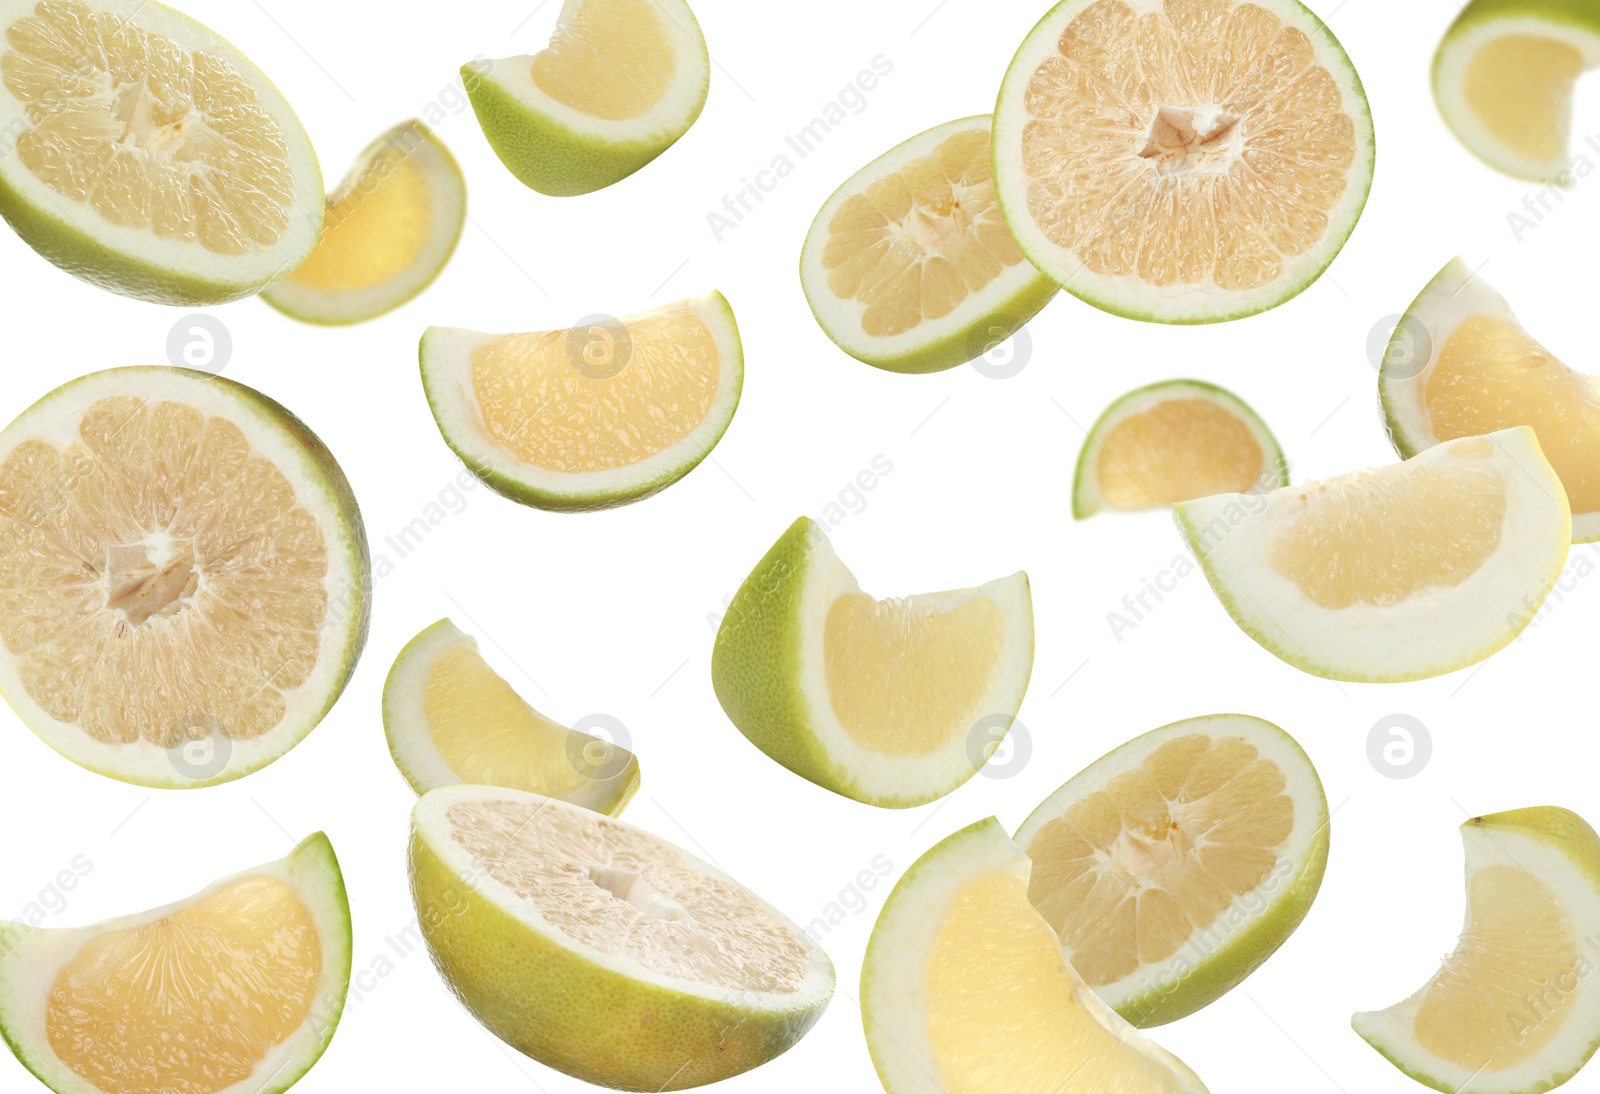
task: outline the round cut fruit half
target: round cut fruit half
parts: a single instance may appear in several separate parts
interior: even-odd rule
[[[1250,407],[1229,391],[1201,381],[1173,379],[1128,392],[1108,408],[1089,431],[1076,468],[1073,499],[1074,517],[1084,519],[1106,509],[1132,510],[1161,507],[1218,493],[1262,492],[1288,484],[1288,464],[1272,433]]]
[[[863,964],[860,994],[867,1044],[887,1094],[1048,1094],[1071,1089],[1140,1094],[1204,1094],[1206,1088],[1187,1066],[1133,1029],[1095,996],[1069,963],[1054,934],[1028,901],[1030,862],[992,817],[955,833],[922,856],[896,885],[875,925]]]
[[[523,504],[554,510],[592,510],[630,503],[659,492],[686,475],[711,452],[731,423],[742,390],[744,359],[737,324],[725,297],[715,292],[621,319],[596,314],[570,330],[494,335],[454,328],[429,327],[419,346],[424,389],[443,438],[475,474],[494,490]]]
[[[1027,575],[1020,572],[975,588],[878,600],[863,592],[818,525],[804,516],[796,521],[758,564],[735,595],[719,627],[712,658],[713,687],[730,720],[756,746],[790,770],[834,792],[873,805],[903,809],[941,798],[967,781],[986,763],[1012,727],[1031,673],[1034,646],[1032,604]]]
[[[342,1016],[351,968],[351,920],[339,863],[326,836],[318,832],[301,843],[288,857],[220,880],[186,901],[82,928],[38,929],[16,922],[0,928],[0,1031],[21,1062],[56,1094],[133,1094],[147,1090],[188,1094],[280,1094],[304,1076],[326,1049]]]
[[[371,582],[366,541],[353,493],[333,457],[310,430],[284,407],[248,387],[208,374],[164,367],[138,367],[93,373],[62,386],[28,409],[0,435],[0,691],[24,722],[53,748],[91,770],[129,782],[165,787],[201,786],[235,779],[275,760],[307,735],[340,695],[366,638]]]
[[[1440,444],[1403,463],[1256,495],[1219,495],[1175,506],[1177,524],[1219,598],[1241,629],[1275,655],[1308,673],[1348,681],[1391,682],[1437,676],[1480,661],[1515,639],[1539,609],[1565,562],[1570,542],[1570,517],[1563,488],[1530,429],[1520,427]]]
[[[261,297],[279,311],[306,322],[335,325],[361,322],[390,311],[420,294],[442,271],[458,243],[466,218],[465,180],[453,156],[424,123],[414,119],[391,129],[363,150],[347,177],[327,198],[321,238],[312,253],[291,274],[264,289]]]
[[[698,23],[685,0],[565,0],[548,47],[536,55],[467,63],[461,72],[482,131],[504,165],[525,185],[552,196],[580,195],[606,187],[637,171],[676,142],[698,118],[709,90],[710,58]]]
[[[295,114],[271,82],[235,48],[201,24],[152,0],[0,0],[0,112],[14,121],[0,165],[0,211],[30,246],[70,273],[118,293],[166,304],[213,304],[247,296],[298,266],[315,245],[322,218],[322,179],[311,143]]]
[[[1531,1094],[1549,1090],[1570,1080],[1600,1046],[1600,985],[1594,982],[1593,947],[1600,934],[1600,836],[1576,813],[1557,807],[1533,807],[1474,818],[1461,826],[1466,860],[1467,916],[1458,944],[1431,979],[1406,1000],[1382,1011],[1356,1013],[1351,1022],[1357,1033],[1405,1074],[1445,1094]]]
[[[651,834],[578,807],[511,789],[466,786],[437,789],[421,797],[413,813],[410,858],[411,883],[423,934],[444,980],[480,1022],[504,1041],[538,1061],[588,1082],[633,1091],[678,1090],[722,1080],[770,1061],[797,1043],[819,1017],[834,991],[834,973],[828,958],[798,927],[754,894],[712,867]]]
[[[1014,334],[1056,294],[1056,285],[1025,260],[999,213],[992,184],[989,115],[946,122],[899,145],[852,176],[822,206],[807,235],[800,263],[801,284],[820,327],[843,351],[868,364],[896,372],[925,373],[954,367],[981,355]]]
[[[1160,1025],[1193,1013],[1237,985],[1282,945],[1308,912],[1323,877],[1328,851],[1328,808],[1317,771],[1296,741],[1278,727],[1255,717],[1229,714],[1188,719],[1143,734],[1102,757],[1050,795],[1023,824],[1015,838],[1032,860],[1028,899],[1055,932],[1074,968],[1100,998],[1136,1027]]]
[[[1342,47],[1316,16],[1294,0],[1062,0],[1041,20],[1019,48],[1002,85],[994,118],[995,186],[999,204],[1024,254],[1068,291],[1105,310],[1135,319],[1179,323],[1217,322],[1257,313],[1282,303],[1311,285],[1335,257],[1361,216],[1375,162],[1372,124],[1361,82]]]

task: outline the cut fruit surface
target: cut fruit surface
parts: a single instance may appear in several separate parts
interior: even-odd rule
[[[1473,818],[1461,826],[1466,858],[1467,915],[1460,939],[1437,973],[1409,998],[1383,1011],[1357,1013],[1351,1020],[1356,1032],[1407,1075],[1446,1094],[1533,1094],[1557,1087],[1575,1075],[1600,1046],[1600,986],[1593,982],[1589,950],[1600,926],[1600,836],[1576,813],[1557,807],[1535,807]]]
[[[567,330],[498,335],[434,326],[424,334],[419,353],[425,392],[444,439],[475,474],[496,491],[521,503],[556,510],[590,510],[625,504],[655,494],[683,477],[711,452],[730,424],[743,386],[743,351],[732,309],[717,291],[623,319],[598,316]]]
[[[238,778],[280,757],[310,732],[343,690],[366,638],[371,582],[367,547],[356,501],[332,454],[289,410],[248,387],[207,374],[161,366],[97,372],[65,384],[29,408],[0,434],[0,634],[0,691],[26,724],[57,751],[91,770],[130,782],[169,787],[199,786]]]
[[[384,687],[383,717],[390,750],[402,774],[419,794],[442,786],[476,784],[510,787],[560,799],[614,816],[619,814],[640,786],[638,759],[618,744],[558,724],[533,709],[483,659],[474,640],[445,619],[421,631],[397,656]]]
[[[412,889],[425,939],[446,982],[478,1020],[507,1043],[541,1062],[589,1082],[630,1090],[676,1090],[718,1081],[765,1063],[795,1045],[820,1015],[832,994],[835,976],[828,958],[799,928],[751,892],[717,870],[649,833],[572,805],[510,789],[463,785],[425,793],[413,811],[410,863]]]
[[[760,749],[794,772],[836,793],[875,805],[902,809],[937,799],[966,782],[985,763],[1011,727],[1027,686],[1033,659],[1032,603],[1026,574],[1020,572],[976,588],[879,600],[863,593],[818,524],[803,516],[779,539],[735,594],[719,627],[712,659],[713,684],[720,702],[735,726]]]
[[[326,837],[319,833],[303,841],[287,858],[217,881],[198,895],[169,906],[83,928],[35,929],[17,922],[4,927],[6,945],[0,949],[0,1028],[19,1060],[56,1094],[279,1094],[301,1079],[326,1049],[342,1014],[351,968],[350,913],[337,859]]]
[[[115,292],[167,304],[213,304],[249,295],[296,267],[315,245],[323,200],[322,182],[312,145],[292,110],[269,80],[235,48],[202,25],[158,3],[138,0],[0,0],[0,108],[14,121],[12,153],[0,160],[0,212],[33,248],[70,273]]]
[[[1142,320],[1184,323],[1215,322],[1253,314],[1281,304],[1311,285],[1338,253],[1361,214],[1372,178],[1374,145],[1370,114],[1357,73],[1332,33],[1297,0],[1061,0],[1025,39],[1006,74],[996,107],[994,129],[995,187],[1000,206],[1024,254],[1068,291],[1107,311]]]
[[[322,234],[315,249],[297,269],[261,292],[263,300],[290,316],[311,323],[344,324],[366,321],[400,306],[422,292],[445,267],[460,237],[466,218],[465,180],[452,154],[421,121],[411,120],[389,130],[364,150],[343,182],[327,196]]]
[[[1288,484],[1288,465],[1273,435],[1250,407],[1227,390],[1200,381],[1172,380],[1137,389],[1112,403],[1089,431],[1076,468],[1073,499],[1074,516],[1081,520],[1103,510],[1156,508],[1219,493],[1258,493]]]
[[[896,885],[876,923],[863,964],[860,995],[867,1043],[883,1085],[888,1094],[1053,1094],[1074,1088],[1130,1094],[1204,1094],[1205,1086],[1182,1062],[1158,1047],[1104,1006],[1069,964],[1053,932],[1028,902],[1030,862],[992,817],[955,833],[922,856]]]
[[[598,190],[630,175],[665,151],[691,127],[704,105],[709,85],[709,55],[700,27],[685,0],[565,0],[548,47],[536,55],[468,63],[462,70],[464,83],[485,136],[505,166],[525,185],[548,195],[569,196]]]
[[[1382,682],[1418,679],[1450,672],[1481,660],[1512,641],[1535,615],[1567,559],[1571,522],[1564,491],[1530,428],[1520,427],[1444,443],[1401,463],[1257,495],[1219,495],[1175,506],[1180,529],[1222,603],[1244,631],[1271,652],[1306,672],[1342,680]]]
[[[1320,886],[1328,854],[1328,808],[1315,767],[1292,737],[1273,724],[1246,715],[1217,715],[1184,720],[1140,735],[1098,760],[1054,792],[1023,824],[1015,838],[1032,862],[1028,898],[1056,935],[1077,972],[1104,1002],[1137,1027],[1159,1025],[1191,1014],[1236,986],[1279,948],[1304,918]]]
[[[1056,285],[1026,261],[1000,216],[993,192],[988,115],[944,123],[901,144],[853,175],[822,206],[807,235],[800,263],[801,284],[820,327],[841,349],[863,362],[892,371],[922,373],[954,367],[981,355],[1019,330],[1056,293]]]

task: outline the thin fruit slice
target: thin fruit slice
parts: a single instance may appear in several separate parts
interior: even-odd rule
[[[398,654],[383,690],[383,719],[390,750],[402,774],[419,794],[447,785],[478,784],[509,787],[553,797],[616,817],[640,787],[639,765],[633,754],[621,746],[551,721],[528,705],[482,658],[475,640],[444,619],[423,630]]]
[[[551,510],[592,510],[627,504],[659,492],[685,476],[711,452],[731,423],[742,389],[744,365],[742,345],[732,310],[721,293],[714,292],[620,319],[597,315],[568,330],[496,335],[454,328],[430,327],[419,345],[423,386],[445,443],[492,489],[523,504]]]
[[[606,187],[637,171],[675,143],[698,118],[707,96],[710,72],[708,51],[698,23],[685,0],[565,0],[548,48],[535,55],[467,63],[462,69],[463,80],[483,132],[502,163],[525,185],[553,197],[583,194]]]
[[[40,929],[9,923],[0,953],[0,1032],[24,1066],[57,1094],[279,1094],[303,1078],[327,1047],[342,1016],[351,969],[351,919],[339,863],[325,834],[308,837],[286,858],[216,881],[199,894],[172,905],[82,928]]]
[[[752,743],[787,768],[829,790],[865,803],[892,808],[914,807],[946,795],[970,779],[1009,732],[1024,695],[1032,667],[1034,647],[1032,605],[1027,574],[1020,572],[975,588],[878,600],[863,592],[817,523],[802,516],[779,539],[736,592],[719,627],[711,662],[714,690],[731,721]]]
[[[88,769],[125,781],[160,787],[200,787],[237,778],[274,761],[305,737],[331,707],[351,674],[366,637],[371,591],[369,557],[359,511],[346,478],[319,439],[284,407],[249,387],[209,374],[165,367],[110,369],[73,380],[38,401],[0,433],[0,689],[23,721],[50,746]]]
[[[1028,898],[1056,934],[1073,967],[1100,998],[1136,1027],[1155,1026],[1189,1015],[1234,988],[1280,947],[1306,915],[1322,881],[1329,844],[1327,804],[1316,769],[1296,741],[1280,728],[1256,717],[1228,714],[1187,719],[1143,734],[1105,755],[1059,788],[1025,821],[1015,838],[1033,861]]]
[[[1257,495],[1219,495],[1175,506],[1177,523],[1217,595],[1241,629],[1275,655],[1308,673],[1339,680],[1385,682],[1421,679],[1453,671],[1484,659],[1516,638],[1539,609],[1565,562],[1570,544],[1570,517],[1563,488],[1530,429],[1519,427],[1438,445],[1405,462]]]
[[[995,113],[995,187],[1000,206],[1024,254],[1068,291],[1104,310],[1140,320],[1179,323],[1215,322],[1251,315],[1279,305],[1310,286],[1337,255],[1361,214],[1373,176],[1374,144],[1370,113],[1357,72],[1331,31],[1295,0],[1061,0],[1022,42],[1002,85]]]
[[[1147,1039],[1101,1003],[1072,967],[1050,928],[1028,902],[1030,862],[993,817],[956,832],[922,856],[895,886],[874,928],[862,968],[861,1001],[867,1044],[887,1094],[1055,1094],[1067,1090],[1147,1094],[1204,1094],[1205,1086],[1182,1062]]]
[[[1381,366],[1380,395],[1391,440],[1404,459],[1443,441],[1525,424],[1536,432],[1541,448],[1563,483],[1572,512],[1574,542],[1600,540],[1600,381],[1566,367],[1523,329],[1505,299],[1457,258],[1441,271],[1410,306],[1388,345]]]
[[[989,114],[946,123],[905,141],[853,175],[822,206],[807,235],[800,262],[801,283],[818,323],[833,342],[856,359],[893,372],[926,373],[954,367],[979,356],[1020,329],[1058,290],[1023,257],[998,212],[992,186]]]
[[[424,936],[444,980],[478,1020],[504,1041],[542,1063],[589,1082],[634,1091],[679,1090],[722,1080],[763,1064],[793,1047],[821,1015],[834,990],[834,971],[826,955],[788,919],[730,877],[649,833],[569,804],[510,789],[460,785],[427,792],[413,810],[410,855],[411,886]]]
[[[1136,389],[1113,402],[1091,428],[1079,456],[1074,480],[1073,509],[1076,519],[1085,519],[1105,509],[1131,510],[1161,507],[1214,494],[1260,492],[1288,485],[1288,464],[1272,433],[1250,407],[1228,390],[1197,380],[1171,380]]]
[[[321,238],[309,257],[285,278],[264,289],[261,297],[275,308],[304,322],[335,325],[362,322],[397,308],[422,292],[442,271],[458,243],[466,218],[465,180],[453,156],[424,123],[415,119],[393,127],[365,149],[341,184],[328,195]]]
[[[4,52],[0,56],[0,113],[10,120],[6,155],[0,158],[0,213],[33,249],[68,272],[114,292],[160,303],[183,305],[215,304],[249,295],[295,268],[313,250],[321,224],[322,180],[311,142],[289,105],[270,81],[235,48],[195,20],[150,0],[0,0]]]
[[[1473,818],[1461,826],[1465,848],[1467,903],[1466,922],[1454,952],[1445,958],[1438,972],[1412,996],[1386,1010],[1354,1014],[1351,1025],[1370,1045],[1411,1078],[1447,1094],[1537,1094],[1569,1081],[1600,1047],[1600,991],[1589,952],[1600,929],[1600,838],[1580,816],[1564,808],[1543,806]]]

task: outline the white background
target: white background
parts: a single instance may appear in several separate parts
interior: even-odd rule
[[[446,5],[189,0],[185,8],[248,52],[298,107],[331,182],[382,129],[436,106],[449,115],[436,129],[466,169],[471,219],[455,259],[432,290],[392,315],[348,330],[303,327],[253,300],[214,309],[235,340],[227,374],[279,398],[321,433],[355,484],[376,556],[395,566],[379,583],[368,651],[341,702],[306,742],[263,772],[213,790],[152,792],[87,773],[51,752],[8,712],[0,716],[0,829],[11,833],[0,872],[0,914],[20,915],[80,853],[94,865],[46,925],[70,926],[171,901],[325,828],[341,856],[356,922],[356,982],[340,1032],[300,1090],[580,1091],[586,1086],[503,1048],[449,996],[424,953],[389,946],[413,921],[403,861],[411,794],[384,748],[378,694],[394,654],[418,629],[444,615],[479,636],[488,659],[538,708],[563,721],[606,712],[628,725],[645,783],[627,818],[719,864],[804,924],[817,917],[881,854],[900,872],[945,834],[992,813],[1013,829],[1054,786],[1127,737],[1183,717],[1225,710],[1260,714],[1294,733],[1319,766],[1332,810],[1332,856],[1321,895],[1301,929],[1261,971],[1209,1009],[1155,1033],[1218,1091],[1420,1091],[1350,1032],[1350,1012],[1392,1004],[1422,982],[1453,943],[1462,912],[1458,824],[1470,814],[1551,802],[1600,818],[1591,682],[1600,590],[1583,576],[1523,639],[1479,668],[1412,685],[1334,685],[1281,664],[1235,628],[1196,572],[1118,642],[1105,617],[1184,550],[1163,512],[1071,521],[1067,493],[1084,426],[1125,389],[1188,375],[1225,384],[1254,405],[1277,433],[1301,479],[1393,460],[1378,414],[1367,338],[1457,252],[1507,295],[1531,330],[1568,363],[1600,372],[1592,336],[1600,176],[1580,184],[1519,243],[1506,218],[1534,188],[1497,176],[1458,147],[1435,114],[1427,79],[1432,50],[1458,8],[1452,0],[1319,0],[1314,5],[1351,53],[1370,94],[1380,147],[1371,203],[1342,256],[1305,295],[1264,316],[1211,328],[1162,328],[1114,318],[1064,295],[1030,325],[1031,358],[1016,378],[995,382],[966,367],[924,378],[880,373],[837,352],[811,321],[794,268],[813,213],[839,182],[884,150],[931,125],[989,109],[1010,55],[1046,5],[978,0],[813,0],[803,5],[697,0],[714,63],[710,102],[693,130],[658,161],[608,191],[558,200],[522,188],[492,156],[454,80],[464,60],[536,51],[558,5],[467,0]],[[714,615],[772,541],[801,513],[817,516],[880,453],[894,468],[832,535],[866,589],[882,595],[967,586],[1023,567],[1032,579],[1039,645],[1023,711],[1032,756],[1009,780],[979,777],[941,803],[902,813],[839,799],[780,768],[746,742],[722,715],[708,680]],[[594,312],[621,314],[718,287],[740,320],[748,364],[743,404],[713,459],[664,494],[618,511],[568,517],[521,507],[479,488],[407,558],[385,542],[452,483],[460,467],[435,431],[419,385],[415,343],[430,323],[502,331],[561,327]],[[7,344],[0,421],[70,377],[109,366],[164,361],[167,333],[183,311],[122,299],[75,280],[1,233]],[[726,1084],[727,1091],[876,1091],[856,1003],[859,960],[888,882],[824,939],[839,974],[838,995],[816,1029],[786,1057]],[[894,72],[734,230],[715,241],[706,217],[881,53]],[[1432,730],[1432,762],[1411,780],[1387,779],[1368,764],[1366,738],[1376,720],[1402,711]],[[4,1055],[0,1089],[30,1090],[34,1081]],[[1600,133],[1594,97],[1578,110],[1578,133]]]

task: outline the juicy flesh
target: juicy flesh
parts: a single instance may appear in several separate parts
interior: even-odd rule
[[[312,915],[293,888],[276,878],[257,876],[242,879],[144,926],[102,933],[86,944],[57,974],[46,999],[45,1028],[54,1055],[104,1094],[212,1094],[248,1079],[266,1056],[298,1030],[313,1010],[323,963],[319,934]]]
[[[25,126],[16,136],[15,151],[28,170],[55,193],[87,205],[112,224],[146,230],[162,238],[195,243],[219,255],[241,255],[275,243],[289,226],[296,185],[284,135],[247,78],[223,58],[188,50],[169,37],[143,29],[121,15],[74,0],[44,0],[8,28],[0,68],[7,90],[26,107]]]
[[[733,991],[790,994],[804,987],[812,960],[800,936],[749,891],[727,879],[708,876],[673,846],[645,833],[578,810],[519,802],[489,800],[454,804],[446,811],[453,838],[487,875],[533,907],[549,926],[575,943],[639,965],[650,976],[683,980]]]
[[[1206,398],[1169,398],[1120,420],[1098,444],[1097,481],[1105,503],[1122,510],[1155,507],[1220,493],[1245,492],[1268,485],[1263,479],[1269,472],[1264,451],[1252,430],[1238,415]]]
[[[948,136],[934,150],[873,181],[863,192],[848,197],[830,219],[821,263],[828,272],[828,289],[838,298],[857,301],[863,308],[860,323],[865,334],[888,338],[949,314],[1024,258],[1000,216],[993,189],[988,125]]]
[[[1228,942],[1229,927],[1217,920],[1236,900],[1257,890],[1273,871],[1294,827],[1294,807],[1282,769],[1243,739],[1195,733],[1165,741],[1137,767],[1113,778],[1106,786],[1070,804],[1061,817],[1041,827],[1026,850],[1034,863],[1028,898],[1056,932],[1079,974],[1094,988],[1116,983],[1145,966],[1172,958],[1182,950],[1193,964]]]
[[[168,748],[220,734],[236,739],[258,737],[283,720],[287,694],[307,680],[317,663],[327,606],[328,550],[316,518],[298,503],[292,484],[274,464],[254,451],[239,426],[183,403],[114,396],[97,400],[82,413],[75,440],[61,446],[42,439],[23,441],[0,466],[0,636],[29,697],[50,715],[105,744],[148,743]]]
[[[652,0],[568,0],[548,47],[533,58],[531,75],[536,85],[548,96],[582,113],[607,120],[621,120],[644,115],[659,102],[669,86],[677,66],[668,18]]]
[[[1565,159],[1572,89],[1584,66],[1582,52],[1564,41],[1527,34],[1512,34],[1490,39],[1477,49],[1468,63],[1464,91],[1469,109],[1494,139],[1518,155],[1534,161],[1552,161]]]
[[[1028,215],[1042,234],[1098,275],[1132,277],[1156,286],[1192,285],[1242,293],[1269,285],[1328,235],[1331,214],[1343,199],[1357,151],[1356,131],[1339,84],[1318,59],[1310,37],[1260,6],[1228,0],[1167,0],[1160,4],[1094,0],[1065,27],[1054,52],[1031,75],[1024,97],[1028,116],[1021,145]]]

